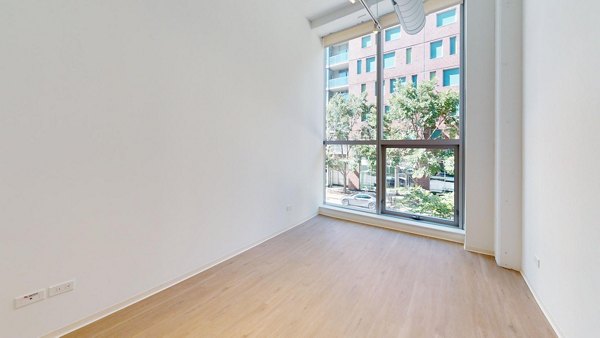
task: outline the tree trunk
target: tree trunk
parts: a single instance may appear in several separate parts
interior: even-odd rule
[[[414,179],[414,180],[416,184],[417,185],[426,190],[430,190],[430,176],[427,175],[420,178]]]
[[[348,176],[347,165],[348,164],[344,163],[344,169],[343,174],[344,186],[343,184],[344,190],[344,194],[347,194],[347,178]]]

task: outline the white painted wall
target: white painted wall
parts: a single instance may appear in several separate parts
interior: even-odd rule
[[[522,203],[522,0],[496,0],[496,56],[495,133],[495,256],[498,265],[515,270],[521,270],[522,246],[522,215],[521,211]]]
[[[465,81],[466,88],[465,145],[465,227],[466,231],[465,242],[465,249],[494,255],[494,139],[495,135],[494,126],[495,64],[495,0],[474,0],[465,2],[465,50],[466,54]]]
[[[600,337],[600,217],[598,213],[600,177],[597,173],[600,166],[599,150],[600,146],[600,101],[598,77],[600,73],[600,39],[598,39],[600,2],[588,1],[576,5],[557,0],[525,0],[524,5],[524,50],[523,141],[524,145],[523,164],[523,272],[554,325],[565,338]],[[535,256],[541,259],[540,269],[536,267]]]
[[[311,33],[307,22],[288,2],[275,0],[251,1],[65,1],[5,0],[0,5],[0,269],[0,337],[34,337],[62,327],[217,260],[314,215],[321,200],[322,152],[322,50],[319,39]],[[78,283],[75,291],[14,311],[13,297],[74,278]]]

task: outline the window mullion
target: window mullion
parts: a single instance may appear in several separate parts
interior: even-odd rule
[[[377,65],[376,91],[377,99],[376,108],[377,106],[377,112],[376,135],[377,147],[376,151],[377,165],[376,186],[377,184],[376,195],[377,204],[376,207],[376,213],[381,215],[385,201],[384,193],[385,185],[385,169],[386,169],[384,156],[382,155],[381,142],[383,138],[383,116],[384,102],[383,79],[384,72],[383,67],[383,44],[382,33],[381,31],[376,34],[377,51],[376,55]]]

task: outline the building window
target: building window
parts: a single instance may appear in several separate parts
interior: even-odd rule
[[[450,37],[450,49],[449,54],[451,55],[455,55],[456,53],[456,37]]]
[[[399,39],[400,35],[400,26],[395,27],[391,28],[390,28],[385,31],[385,41],[387,42]]]
[[[453,9],[443,12],[437,14],[436,19],[436,26],[439,27],[445,26],[453,23],[456,22],[456,9]]]
[[[354,210],[458,227],[462,226],[462,184],[462,141],[461,88],[458,84],[461,65],[460,46],[451,47],[451,38],[460,38],[461,28],[459,11],[462,5],[455,5],[444,11],[455,9],[456,22],[440,31],[435,24],[439,12],[427,15],[427,22],[434,23],[424,28],[423,36],[438,37],[417,39],[400,47],[386,41],[400,40],[401,28],[393,27],[377,35],[367,34],[342,43],[348,46],[348,56],[360,55],[343,64],[325,63],[328,82],[326,99],[323,167],[325,176],[324,203]],[[430,47],[434,58],[443,57],[443,66],[433,68],[427,54]],[[453,47],[456,57],[448,57]],[[333,46],[327,48],[326,57],[333,55],[329,51]],[[378,41],[386,45],[376,48]],[[347,75],[342,71],[349,68]],[[406,53],[403,61],[401,53]]]
[[[439,58],[443,56],[443,42],[444,41],[440,40],[439,41],[435,41],[430,43],[430,59],[434,59]]]
[[[383,58],[384,68],[385,69],[387,69],[395,67],[395,52],[391,52],[391,53],[384,54]]]
[[[443,71],[443,86],[457,86],[459,85],[460,77],[460,72],[459,68],[453,68],[451,69],[447,69]]]
[[[375,60],[376,60],[375,57],[370,57],[366,59],[366,72],[369,73],[375,71],[376,67]]]
[[[371,36],[369,35],[362,37],[361,44],[362,48],[366,48],[371,46],[372,44]]]

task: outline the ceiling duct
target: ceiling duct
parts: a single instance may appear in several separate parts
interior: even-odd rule
[[[397,15],[402,28],[407,34],[412,35],[419,33],[425,25],[425,12],[423,4],[423,0],[390,0]]]

